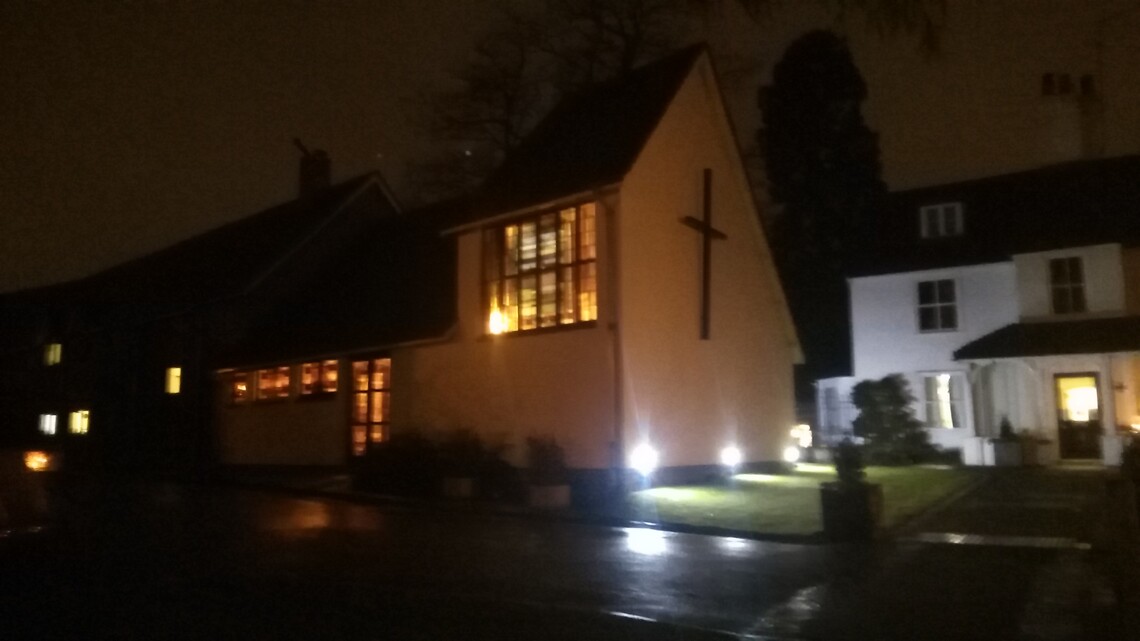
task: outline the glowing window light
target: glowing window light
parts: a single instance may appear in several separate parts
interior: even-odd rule
[[[633,449],[630,455],[630,466],[644,476],[648,476],[657,468],[658,462],[658,454],[656,450],[646,442]]]
[[[41,414],[39,418],[39,428],[40,432],[46,435],[55,435],[57,432],[57,415],[53,414]]]
[[[784,460],[789,463],[794,463],[800,460],[801,454],[800,448],[796,446],[788,446],[783,453]]]
[[[729,467],[735,467],[741,463],[743,457],[740,449],[735,446],[727,446],[720,451],[720,459],[722,464]]]
[[[494,307],[490,312],[488,326],[489,332],[494,335],[498,335],[504,333],[507,328],[505,319],[501,311],[498,307]]]
[[[789,431],[792,438],[796,441],[798,446],[802,448],[807,448],[812,446],[812,433],[809,425],[805,424],[797,424]]]
[[[181,389],[181,384],[182,372],[180,367],[169,367],[166,371],[166,381],[165,390],[167,394],[175,395],[180,393]]]
[[[61,362],[61,355],[62,347],[60,343],[50,343],[45,345],[44,354],[44,364],[48,366],[56,365]]]
[[[30,451],[25,453],[24,458],[25,467],[32,472],[43,472],[50,468],[52,461],[51,457],[48,453],[41,451]]]
[[[69,431],[71,434],[82,435],[88,433],[89,425],[89,416],[90,412],[87,410],[78,410],[70,413],[69,418]]]

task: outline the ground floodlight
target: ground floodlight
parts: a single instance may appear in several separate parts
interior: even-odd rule
[[[644,476],[648,476],[656,469],[658,462],[658,454],[656,450],[647,443],[643,443],[632,450],[630,457],[630,466]]]
[[[739,448],[730,445],[722,449],[720,453],[720,460],[723,465],[734,468],[742,462],[742,454]]]

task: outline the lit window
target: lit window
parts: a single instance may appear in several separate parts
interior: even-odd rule
[[[39,430],[42,434],[49,435],[55,435],[57,432],[57,415],[53,414],[41,414],[39,417]]]
[[[231,398],[233,402],[238,403],[246,402],[250,399],[249,376],[249,372],[236,372],[232,374],[231,385]]]
[[[956,330],[958,325],[957,319],[955,281],[947,279],[932,281],[922,281],[918,283],[918,322],[920,331],[927,332]]]
[[[257,399],[262,400],[282,399],[289,397],[290,387],[290,366],[280,366],[278,367],[258,370],[257,374],[258,378]]]
[[[61,362],[61,357],[62,345],[59,343],[48,343],[44,349],[44,364],[48,366],[56,365]]]
[[[87,434],[89,426],[89,410],[78,410],[70,413],[69,420],[69,433],[78,435]]]
[[[959,236],[963,234],[963,226],[962,205],[958,202],[924,206],[919,209],[921,237],[927,239]]]
[[[165,389],[166,393],[174,395],[180,393],[181,389],[182,372],[180,367],[169,367],[166,371],[166,378]]]
[[[484,238],[484,272],[487,331],[492,334],[532,330],[597,320],[597,257],[596,204],[587,204],[532,216],[486,231]]]
[[[924,376],[924,402],[927,427],[951,428],[963,428],[964,402],[964,381],[962,376],[944,373]]]
[[[301,367],[301,385],[300,394],[307,395],[318,393],[329,393],[337,391],[338,375],[338,360],[324,360],[326,361],[303,363]]]
[[[388,428],[390,409],[390,387],[391,361],[388,357],[353,362],[353,398],[351,412],[351,443],[352,453],[357,456],[365,454],[369,444],[380,443],[388,438]]]
[[[1050,259],[1050,276],[1053,312],[1057,314],[1078,313],[1087,311],[1085,293],[1082,261],[1080,257]]]

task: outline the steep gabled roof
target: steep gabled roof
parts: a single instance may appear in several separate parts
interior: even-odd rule
[[[1112,242],[1128,245],[1140,244],[1140,154],[1120,157],[1062,163],[1020,172],[893,193],[876,229],[875,239],[852,274],[857,276],[985,263],[1009,260],[1013,254]],[[956,237],[920,239],[919,210],[921,206],[956,202],[963,204],[964,234]]]
[[[968,360],[1078,354],[1098,354],[1140,351],[1140,316],[1121,317],[1067,321],[1020,323],[1010,324],[966,344],[954,352],[955,360]]]
[[[695,63],[707,49],[702,45],[695,45],[637,69],[622,78],[599,84],[564,99],[507,158],[483,185],[473,216],[491,215],[542,203],[620,182],[628,172]]]

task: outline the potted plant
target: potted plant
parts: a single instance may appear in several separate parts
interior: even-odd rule
[[[534,507],[551,508],[564,508],[570,505],[571,495],[568,472],[565,463],[564,452],[552,437],[529,437],[527,441],[527,456],[528,504]]]
[[[821,505],[824,534],[827,539],[834,542],[855,541],[870,541],[874,539],[881,523],[883,501],[881,485],[866,483],[862,455],[858,447],[848,440],[844,440],[834,450],[833,455],[838,481],[821,483]]]
[[[987,439],[984,464],[995,466],[1018,466],[1022,464],[1022,441],[1014,432],[1008,417],[1003,417],[1000,426],[999,437]]]

